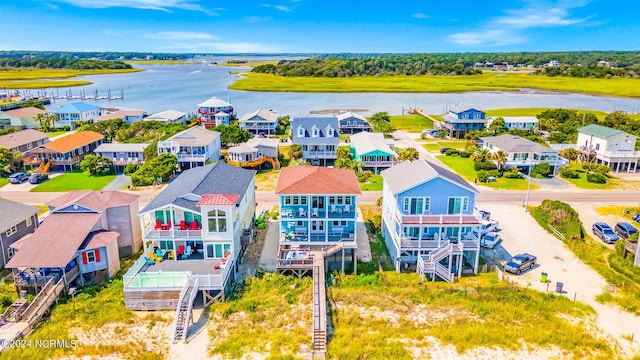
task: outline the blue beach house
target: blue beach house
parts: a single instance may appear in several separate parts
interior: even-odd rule
[[[303,159],[313,165],[332,166],[336,158],[336,152],[339,142],[338,129],[339,131],[338,121],[336,117],[294,117],[290,124],[292,142],[301,146],[303,151]]]
[[[449,109],[448,113],[443,116],[444,120],[445,120],[444,127],[448,132],[448,136],[455,138],[463,138],[468,131],[475,130],[483,130],[486,126],[487,121],[484,112],[473,108],[457,106]]]

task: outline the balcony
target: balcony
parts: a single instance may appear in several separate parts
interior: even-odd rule
[[[436,240],[433,238],[419,240],[417,239],[404,236],[399,237],[400,241],[400,248],[405,249],[411,250],[415,249],[428,250],[434,250],[438,248],[443,243],[447,241],[452,242],[457,242],[457,239],[448,239]],[[479,248],[479,242],[476,236],[471,233],[469,233],[462,239],[459,241],[463,244],[464,248],[470,249]],[[396,237],[396,243],[398,242]]]
[[[201,229],[181,229],[177,225],[167,229],[165,225],[163,228],[156,228],[155,224],[145,226],[144,230],[145,238],[150,239],[183,239],[181,238],[190,239],[201,239],[203,238]]]
[[[143,161],[142,159],[134,158],[128,158],[126,159],[122,158],[118,158],[120,159],[113,158],[112,161],[114,165],[121,166],[125,166],[129,164],[134,164],[138,165],[142,163]]]
[[[244,122],[246,123],[240,123],[240,125],[243,129],[250,130],[270,130],[275,131],[277,124],[278,123],[264,123],[258,124],[252,123],[248,123]]]
[[[201,162],[206,161],[207,155],[204,151],[202,152],[195,153],[183,152],[178,152],[176,155],[178,161],[185,162],[193,161],[196,162]]]
[[[308,150],[303,152],[303,158],[308,159],[335,159],[336,157],[336,151],[328,150]]]
[[[281,219],[336,219],[356,219],[356,213],[354,205],[336,205],[330,204],[328,209],[326,208],[315,208],[309,209],[306,205],[298,206],[283,206],[280,215]]]
[[[396,210],[396,217],[401,224],[419,224],[431,225],[435,224],[440,225],[453,225],[457,224],[472,225],[477,225],[481,224],[482,216],[475,208],[473,214],[440,214],[432,215],[418,214],[404,215],[398,210]]]
[[[395,165],[399,163],[399,161],[391,160],[389,161],[362,161],[364,167],[370,168],[371,167],[378,167],[376,168],[383,167],[390,167]]]
[[[47,160],[51,162],[51,165],[57,166],[60,165],[71,165],[79,163],[81,160],[81,156],[75,156],[70,158],[52,158]],[[42,163],[45,159],[38,157],[27,157],[23,159],[25,164],[36,165]]]

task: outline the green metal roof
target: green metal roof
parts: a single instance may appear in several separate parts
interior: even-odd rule
[[[624,132],[623,131],[603,126],[595,124],[591,124],[581,128],[577,130],[580,132],[596,136],[603,138],[607,138]]]

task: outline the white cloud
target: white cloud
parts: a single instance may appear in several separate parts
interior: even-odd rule
[[[411,15],[413,16],[411,17],[419,19],[424,19],[431,18],[431,16],[421,13],[415,13]]]
[[[495,46],[499,46],[515,44],[524,42],[526,40],[517,34],[508,32],[503,30],[489,30],[485,31],[463,32],[450,35],[449,37],[454,43],[462,45],[483,45],[487,44]]]
[[[141,9],[156,10],[160,11],[171,12],[175,9],[198,11],[206,13],[210,15],[220,15],[212,9],[207,9],[199,4],[200,0],[54,0],[54,1],[66,3],[76,6],[86,8],[100,8],[121,7]]]
[[[505,11],[510,15],[495,18],[495,23],[513,26],[519,28],[543,27],[564,26],[568,26],[584,22],[592,17],[582,18],[570,18],[567,10],[560,8],[552,8],[544,10],[534,9],[510,10]]]
[[[276,5],[265,3],[264,3],[260,5],[261,7],[272,8],[285,12],[289,12],[293,11],[289,7],[282,5]]]
[[[181,31],[164,31],[145,35],[145,37],[156,39],[167,40],[198,40],[219,39],[219,37],[206,33],[197,32]]]
[[[265,44],[242,42],[198,42],[194,43],[176,43],[163,46],[164,49],[188,51],[196,51],[206,53],[260,53],[279,52],[282,50]]]

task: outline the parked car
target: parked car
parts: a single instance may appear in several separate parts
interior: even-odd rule
[[[448,147],[442,147],[441,149],[440,147],[440,152],[441,154],[445,154],[447,150],[448,150],[452,149]]]
[[[9,182],[13,184],[19,184],[28,179],[29,176],[30,175],[24,172],[19,172],[14,174],[13,174],[8,177]]]
[[[489,211],[481,210],[479,210],[479,212],[481,215],[482,216],[482,220],[490,220],[491,214]]]
[[[497,232],[493,232],[493,231],[488,233],[481,237],[480,244],[483,247],[493,249],[496,244],[500,241],[500,236]]]
[[[627,222],[618,222],[614,228],[615,233],[620,237],[625,239],[628,238],[634,234],[638,232],[638,230],[631,224]]]
[[[490,220],[482,220],[482,223],[480,229],[480,234],[483,235],[493,231],[494,232],[498,231],[498,225],[499,225],[498,221],[489,219]]]
[[[593,234],[597,236],[607,244],[612,244],[620,238],[613,230],[609,225],[603,222],[595,222],[592,227]]]
[[[38,184],[48,179],[48,174],[34,173],[32,173],[29,177],[28,179],[29,183],[34,184]]]
[[[519,274],[533,267],[537,260],[536,256],[527,253],[523,253],[514,256],[505,266],[505,271],[515,274]]]

